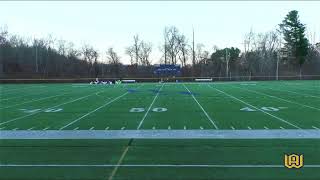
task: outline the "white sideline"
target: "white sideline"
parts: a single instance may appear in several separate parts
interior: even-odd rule
[[[194,100],[198,105],[201,109],[208,119],[216,129],[220,129],[218,127],[207,113],[201,105],[190,91],[185,85],[184,83],[183,85],[188,92],[190,93]]]
[[[79,98],[69,101],[62,103],[48,108],[54,108],[67,104],[83,99],[90,96],[94,95],[97,92],[90,94],[86,96],[83,96]],[[44,112],[42,111],[36,111],[38,112],[31,113],[27,115],[21,116],[7,121],[0,123],[0,125],[6,124],[10,122],[14,121],[27,117],[37,114],[41,112]]]
[[[207,167],[216,168],[285,168],[284,165],[268,164],[0,164],[0,168],[3,167],[175,167],[196,168],[209,168]],[[303,168],[320,168],[320,164],[312,164],[308,165],[308,164],[303,166]]]
[[[240,99],[236,98],[236,97],[224,92],[225,91],[222,91],[216,88],[214,88],[208,85],[211,88],[228,96],[229,97],[234,99],[253,108],[266,114],[274,118],[279,120],[296,128],[301,129],[300,127],[289,122],[281,118],[269,113],[246,102]]]
[[[0,139],[46,139],[44,140],[53,139],[320,139],[320,133],[319,129],[275,129],[269,130],[265,129],[253,130],[246,129],[242,130],[206,130],[202,129],[196,130],[167,130],[163,129],[163,130],[95,130],[45,130],[47,131],[39,130],[0,130]]]
[[[292,101],[285,99],[275,96],[260,92],[253,90],[251,90],[247,89],[234,86],[233,87],[245,90],[251,92],[262,95],[277,99],[279,99],[279,100],[294,104],[298,105],[312,109],[314,109],[320,111],[320,109],[312,106],[307,105]]]
[[[142,124],[147,116],[154,103],[158,96],[160,91],[161,91],[164,85],[163,83],[162,85],[154,98],[147,111],[144,115],[137,128],[137,129],[141,129],[139,128],[143,125]]]

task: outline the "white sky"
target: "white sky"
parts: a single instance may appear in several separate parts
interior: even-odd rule
[[[298,10],[302,22],[306,24],[309,32],[316,35],[316,42],[320,41],[320,1],[309,1],[305,2],[289,1],[278,2],[274,1],[224,1],[204,1],[200,2],[194,1],[178,1],[174,2],[164,1],[122,1],[118,2],[114,1],[98,1],[94,2],[90,1],[54,1],[12,2],[6,1],[0,3],[0,26],[7,25],[9,32],[18,34],[27,37],[45,37],[51,33],[54,37],[74,42],[77,48],[86,43],[91,45],[98,49],[100,53],[104,53],[109,47],[113,47],[121,57],[122,63],[129,63],[129,57],[124,54],[125,48],[131,44],[133,39],[133,35],[138,33],[143,40],[153,43],[152,59],[153,63],[158,63],[160,57],[159,46],[163,44],[163,31],[165,26],[174,25],[183,33],[186,35],[190,43],[192,39],[192,26],[195,30],[195,37],[196,43],[203,43],[207,49],[211,54],[213,45],[217,45],[220,48],[235,46],[241,49],[244,35],[252,28],[254,32],[266,32],[276,28],[285,16],[291,10]]]

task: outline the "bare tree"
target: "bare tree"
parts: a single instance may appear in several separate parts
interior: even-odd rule
[[[141,41],[140,44],[140,49],[139,56],[141,64],[144,65],[148,66],[151,65],[150,58],[149,60],[150,56],[150,55],[152,51],[152,44],[150,43],[146,43],[143,41]]]

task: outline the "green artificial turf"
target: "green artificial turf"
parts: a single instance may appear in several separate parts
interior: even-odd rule
[[[236,130],[245,129],[249,130],[266,129],[320,129],[320,81],[261,81],[257,82],[175,83],[148,83],[124,84],[111,86],[80,84],[4,84],[0,85],[1,90],[0,105],[0,135],[2,130],[79,130],[95,130],[174,129],[213,129]],[[304,155],[306,165],[320,165],[320,140],[275,139],[237,140],[229,139],[217,140],[203,139],[183,140],[179,139],[173,140],[55,140],[6,140],[0,139],[0,164],[86,164],[157,165],[161,164],[182,165],[211,165],[283,165],[284,154],[296,153]],[[261,179],[320,179],[319,168],[288,169],[284,167],[276,168],[260,168],[250,167],[246,168],[214,167],[119,167],[112,177],[113,180],[126,179]],[[116,167],[6,167],[0,166],[0,179],[109,179]]]

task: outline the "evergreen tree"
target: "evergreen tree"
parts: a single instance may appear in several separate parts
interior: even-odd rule
[[[305,35],[305,29],[306,29],[305,25],[300,22],[298,14],[298,11],[294,10],[288,13],[280,25],[279,25],[282,32],[284,36],[285,43],[285,47],[287,50],[289,54],[290,59],[292,59],[293,63],[299,65],[300,75],[301,78],[301,73],[302,66],[304,63],[306,59],[306,57],[308,53],[308,49],[309,45],[308,40]]]

